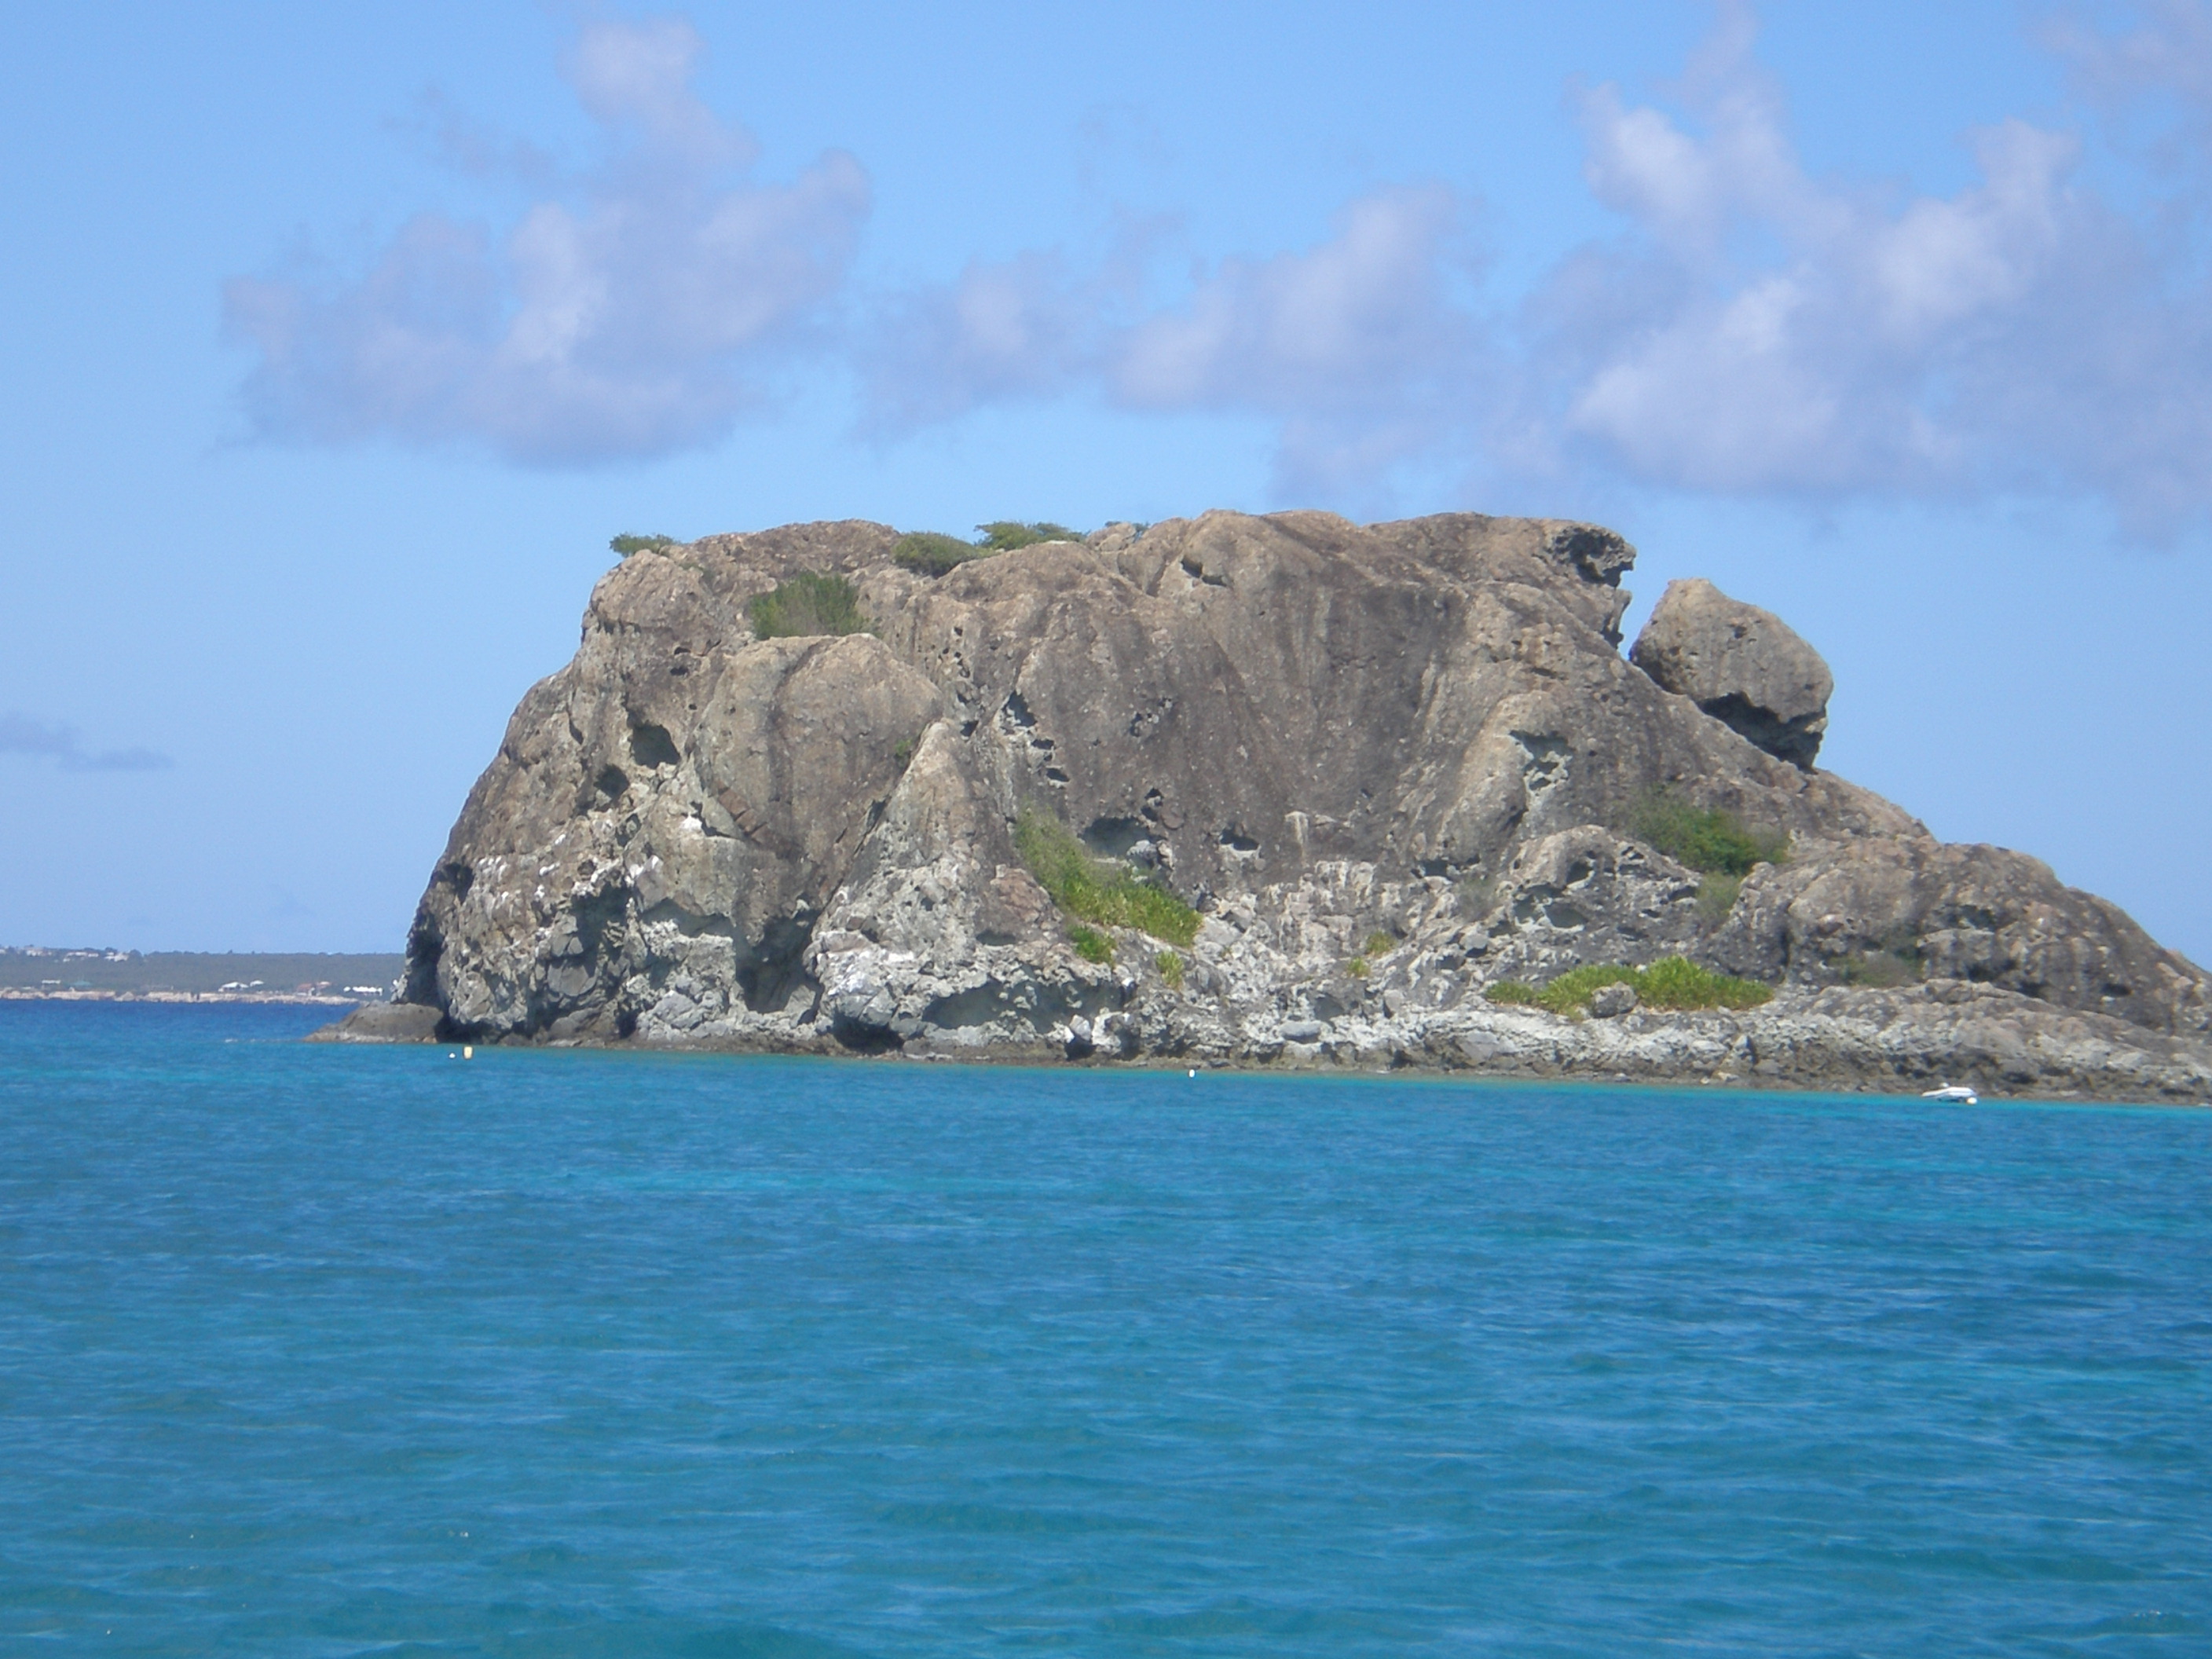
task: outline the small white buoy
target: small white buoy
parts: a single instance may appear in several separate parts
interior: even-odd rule
[[[462,1057],[465,1060],[473,1060],[473,1049],[472,1045],[465,1045],[462,1053]]]
[[[1189,1069],[1188,1073],[1188,1078],[1194,1079],[1196,1074],[1194,1067]]]

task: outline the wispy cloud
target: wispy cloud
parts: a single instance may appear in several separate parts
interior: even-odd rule
[[[1618,233],[1575,251],[1495,315],[1477,306],[1468,198],[1435,183],[1383,187],[1343,205],[1329,234],[1309,246],[1168,268],[1180,245],[1154,222],[1128,230],[1097,261],[1044,246],[886,296],[854,296],[829,325],[868,204],[860,164],[835,153],[785,186],[752,182],[753,141],[690,94],[699,39],[681,21],[591,26],[566,63],[570,85],[608,138],[604,165],[565,182],[540,153],[481,134],[441,105],[426,117],[455,166],[534,180],[544,198],[501,235],[435,215],[411,221],[362,275],[234,282],[231,325],[262,353],[246,399],[263,432],[311,439],[477,440],[524,462],[571,464],[660,453],[715,439],[757,394],[775,353],[803,345],[815,368],[856,373],[864,433],[883,442],[994,404],[1079,396],[1132,411],[1231,411],[1273,425],[1280,496],[1339,501],[1369,496],[1408,462],[1461,471],[1480,484],[1626,482],[1662,489],[1818,500],[2033,491],[2101,497],[2138,534],[2157,539],[2212,516],[2212,0],[2144,0],[2104,28],[2069,13],[2041,31],[2096,113],[2075,125],[2012,118],[1965,135],[1973,180],[1947,195],[1809,172],[1796,148],[1785,89],[1759,64],[1752,6],[1723,0],[1716,27],[1662,102],[1604,85],[1577,94],[1589,191],[1618,217]],[[2082,157],[2100,145],[2098,175],[2125,181],[2100,194]]]
[[[1289,492],[1357,486],[1433,441],[1453,422],[1455,402],[1480,368],[1484,338],[1454,292],[1472,265],[1459,240],[1467,204],[1443,185],[1387,189],[1347,204],[1328,237],[1308,248],[1255,259],[1230,258],[1195,271],[1179,301],[1148,310],[1139,303],[1143,265],[1164,241],[1158,222],[1132,227],[1097,270],[1077,271],[1059,251],[1035,250],[1003,263],[972,264],[952,283],[908,291],[887,307],[860,349],[868,430],[896,432],[960,415],[983,403],[1090,390],[1121,409],[1158,411],[1201,410],[1255,414],[1280,422],[1278,485]]]
[[[1757,63],[1754,11],[1734,0],[1662,108],[1603,85],[1578,97],[1589,190],[1621,219],[1620,234],[1563,258],[1501,323],[1470,307],[1455,227],[1469,206],[1438,186],[1382,191],[1347,205],[1334,237],[1312,247],[1201,270],[1182,301],[1132,319],[1115,291],[1043,262],[976,272],[916,307],[939,323],[914,335],[902,382],[959,386],[940,411],[908,399],[902,416],[955,415],[981,398],[1088,386],[1127,408],[1249,411],[1276,422],[1279,491],[1342,496],[1413,457],[1456,456],[1474,478],[1559,485],[1579,477],[1698,492],[1821,499],[2043,490],[2104,497],[2138,535],[2165,538],[2212,509],[2212,291],[2198,255],[2212,201],[2212,13],[2203,0],[2153,0],[2117,33],[2072,24],[2045,34],[2112,112],[2163,105],[2152,138],[2118,159],[2137,168],[2148,204],[2122,210],[2082,180],[2083,131],[2011,118],[1966,135],[1975,181],[1946,196],[1810,174],[1796,152],[1784,88]]]
[[[867,178],[851,155],[832,151],[787,185],[761,185],[748,177],[757,148],[744,128],[720,121],[689,86],[702,44],[688,22],[665,20],[586,27],[563,67],[573,92],[604,134],[607,154],[596,169],[563,179],[502,234],[428,213],[405,224],[364,273],[233,279],[224,295],[228,330],[261,356],[244,386],[246,410],[263,435],[328,442],[382,437],[416,443],[474,441],[521,462],[570,465],[663,453],[715,439],[759,393],[759,377],[776,349],[797,340],[842,282],[870,203]],[[437,109],[441,141],[459,165],[481,170],[510,163],[520,174],[544,180],[543,157],[487,139]]]
[[[1077,280],[1060,252],[1037,249],[1003,262],[973,262],[950,283],[921,285],[885,300],[860,335],[855,351],[864,389],[863,428],[874,436],[895,436],[933,422],[954,419],[984,404],[1060,395],[1095,375],[1100,331],[1110,313],[1113,297],[1097,276]]]
[[[2069,247],[2083,240],[2088,209],[2068,183],[2077,146],[2072,137],[2012,122],[1974,136],[1982,181],[1951,198],[1887,202],[1871,191],[1808,178],[1790,142],[1782,91],[1753,62],[1748,9],[1731,7],[1684,85],[1690,124],[1601,88],[1582,100],[1591,190],[1632,227],[1616,244],[1583,250],[1559,270],[1531,306],[1530,385],[1546,415],[1534,427],[1635,477],[1668,485],[1731,492],[1923,489],[1966,483],[1988,465],[1991,404],[1956,396],[1963,383],[2004,374],[2058,295],[2052,291]]]
[[[1486,353],[1482,334],[1454,289],[1470,264],[1456,240],[1465,207],[1450,190],[1434,185],[1381,191],[1348,204],[1329,238],[1307,249],[1255,261],[1231,260],[1198,279],[1187,300],[1118,332],[1109,343],[1105,374],[1112,395],[1127,407],[1164,410],[1197,408],[1255,412],[1279,420],[1278,487],[1288,491],[1352,489],[1426,448],[1463,419],[1463,400],[1484,377]]]
[[[2090,12],[2078,6],[2055,13],[2038,30],[2042,42],[2066,64],[2076,88],[2109,115],[2146,118],[2154,140],[2149,150],[2154,161],[2200,173],[2212,157],[2212,10],[2200,0],[2142,0],[2126,9],[2124,26],[2116,30],[2100,29]]]
[[[2212,434],[2212,334],[2202,271],[2151,225],[2105,202],[2078,177],[2082,135],[2014,119],[1967,135],[1979,178],[1952,196],[1903,196],[1807,174],[1791,143],[1783,91],[1755,63],[1750,9],[1731,5],[1683,82],[1681,118],[1601,87],[1582,100],[1592,191],[1627,221],[1620,240],[1578,252],[1530,301],[1525,349],[1522,465],[1592,466],[1661,486],[1718,492],[1821,495],[2041,489],[2103,494],[2144,534],[2165,534],[2212,506],[2212,480],[2199,463]]]
[[[41,721],[12,710],[0,713],[0,755],[15,755],[50,760],[70,771],[142,771],[167,769],[173,763],[167,755],[143,747],[99,750],[87,749],[75,727]]]

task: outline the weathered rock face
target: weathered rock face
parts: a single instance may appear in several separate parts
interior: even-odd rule
[[[2047,866],[2021,854],[1988,846],[1948,845],[1916,836],[1867,838],[1842,845],[1816,860],[1755,869],[1707,954],[1730,970],[1771,981],[1830,983],[1837,978],[1960,980],[1995,985],[2067,1008],[2111,1014],[2155,1031],[2202,1039],[2212,1031],[2212,1010],[2205,975],[2184,958],[2160,948],[2116,906],[2059,884]]]
[[[1832,1082],[1858,1063],[1893,1078],[1934,1076],[1940,1055],[1909,1034],[1957,1025],[1918,981],[1972,982],[2008,996],[2009,1042],[2052,1087],[2188,1092],[2209,999],[2204,975],[2028,859],[1937,844],[1903,811],[1811,766],[1809,747],[1775,754],[1617,652],[1632,549],[1593,526],[1454,515],[1361,527],[1323,514],[1212,514],[979,559],[933,580],[890,562],[894,532],[869,523],[798,526],[635,554],[599,584],[575,659],[527,695],[464,810],[415,921],[405,1003],[437,1012],[441,1033],[483,1040],[635,1040],[875,1051],[1484,1063],[1536,1073],[1637,1066],[1650,1075],[1707,1075],[1709,1041],[1669,1045],[1668,1017],[1609,1000],[1603,1041],[1547,1014],[1494,1008],[1481,994],[1495,980],[1679,953],[1802,988],[1726,1027],[1782,1046],[1805,1080]],[[1192,902],[1202,925],[1184,951],[1119,930],[1109,963],[1079,957],[1063,917],[1016,854],[1012,827],[1024,810],[1048,814]],[[1671,589],[1655,662],[1680,664],[1815,744],[1828,684],[1818,658],[1766,613]],[[1734,887],[1702,878],[1620,829],[1660,788],[1790,835],[1793,860]],[[875,635],[757,641],[746,617],[750,599],[807,569],[850,577]],[[2131,1071],[2082,1056],[2137,1052],[2156,1033],[2169,1047]]]
[[[817,919],[899,780],[902,759],[939,711],[937,688],[870,637],[772,641],[726,658],[695,657],[664,611],[643,607],[587,633],[575,664],[532,691],[512,720],[500,756],[471,793],[410,934],[407,1000],[442,1006],[453,1024],[472,1033],[629,1036],[647,1010],[643,988],[699,986],[730,1016],[781,1013],[794,996],[811,1004],[799,962]]]
[[[1665,690],[1683,695],[1770,754],[1809,769],[1815,759],[1826,727],[1826,707],[1833,688],[1832,673],[1818,653],[1771,613],[1729,599],[1708,580],[1696,579],[1670,582],[1631,651],[1631,660]]]

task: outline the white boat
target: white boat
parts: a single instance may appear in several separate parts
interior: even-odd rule
[[[1978,1103],[1978,1096],[1975,1090],[1967,1085],[1948,1085],[1923,1092],[1921,1097],[1942,1102],[1972,1105]]]

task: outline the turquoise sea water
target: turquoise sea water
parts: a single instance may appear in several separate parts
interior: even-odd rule
[[[1351,1079],[1139,1075],[605,1054],[307,1048],[301,1012],[0,1004],[0,1651],[155,1655],[1807,1654],[1927,1655],[2212,1653],[2212,1114]]]

